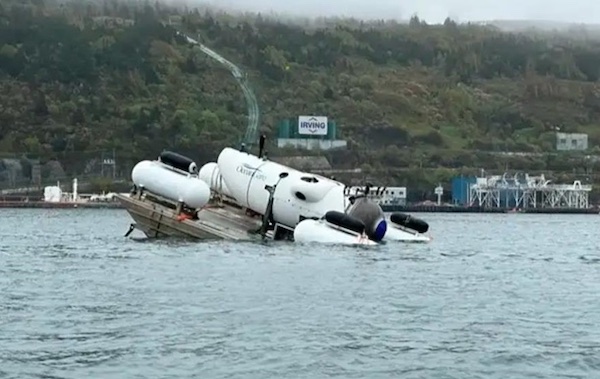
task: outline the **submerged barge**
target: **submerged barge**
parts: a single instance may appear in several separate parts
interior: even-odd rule
[[[283,240],[303,243],[322,243],[356,245],[377,245],[388,242],[429,242],[430,238],[425,234],[430,227],[424,221],[402,214],[392,214],[388,221],[382,209],[366,197],[368,188],[364,195],[346,196],[346,185],[332,179],[303,172],[269,161],[262,154],[265,138],[261,138],[259,157],[227,147],[222,150],[216,162],[208,162],[199,170],[193,159],[164,150],[157,159],[140,161],[132,170],[133,191],[128,195],[117,195],[117,199],[134,220],[125,236],[138,229],[150,238],[165,237],[189,237],[200,240],[221,239],[236,241]]]
[[[127,236],[136,229],[141,230],[148,238],[173,237],[195,238],[200,240],[223,239],[238,241],[260,240],[260,235],[261,219],[250,216],[241,208],[217,200],[213,200],[200,210],[194,211],[153,194],[147,194],[137,188],[130,196],[120,194],[115,196],[135,222],[130,227]]]

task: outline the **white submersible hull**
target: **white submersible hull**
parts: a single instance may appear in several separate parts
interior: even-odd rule
[[[430,238],[410,228],[414,223],[413,219],[406,225],[406,216],[397,223],[398,219],[386,219],[379,205],[365,198],[351,200],[345,192],[345,184],[328,178],[300,171],[236,149],[225,148],[221,152],[216,162],[209,162],[200,169],[199,177],[206,182],[213,192],[232,200],[241,207],[251,210],[269,220],[269,224],[282,226],[291,233],[287,238],[299,242],[313,242],[347,244],[377,245],[382,242],[427,242]],[[363,229],[356,227],[348,229],[343,223],[349,221],[347,216],[357,218]],[[337,212],[339,218],[327,220],[326,213]]]

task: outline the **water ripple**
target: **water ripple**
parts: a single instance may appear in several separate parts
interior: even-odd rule
[[[598,289],[600,250],[594,238],[600,220],[587,216],[476,215],[427,215],[436,237],[432,244],[357,248],[217,242],[199,244],[182,240],[148,241],[136,235],[134,240],[122,237],[131,221],[123,210],[0,210],[0,319],[0,378],[318,378],[329,377],[352,378],[595,378],[600,376],[600,342]]]

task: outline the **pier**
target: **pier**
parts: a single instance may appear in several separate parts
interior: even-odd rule
[[[471,211],[476,212],[558,214],[600,214],[600,209],[589,204],[589,195],[592,190],[592,186],[583,184],[577,179],[571,184],[554,184],[543,175],[533,176],[525,173],[513,174],[508,173],[484,177],[483,172],[481,177],[455,177],[452,181],[452,205],[447,205],[448,211],[435,206],[437,212],[466,212]]]
[[[535,209],[589,209],[589,194],[592,189],[592,185],[583,185],[578,179],[571,184],[553,184],[542,175],[538,176],[520,175],[505,174],[475,179],[475,183],[470,186],[468,202],[470,206],[492,208]]]

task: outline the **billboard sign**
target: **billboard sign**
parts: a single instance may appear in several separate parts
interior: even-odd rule
[[[326,136],[328,131],[328,120],[326,116],[298,116],[298,133],[301,135],[315,135]]]

